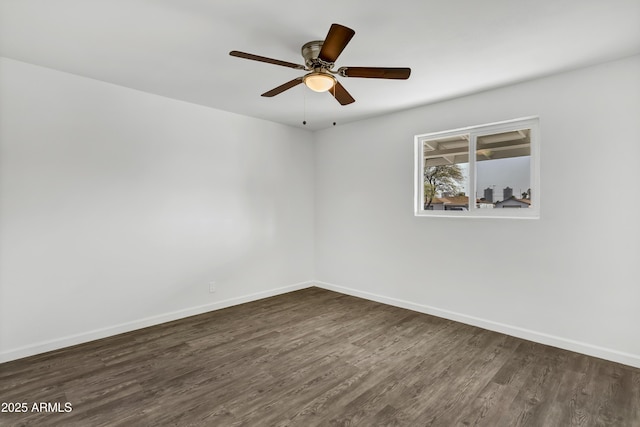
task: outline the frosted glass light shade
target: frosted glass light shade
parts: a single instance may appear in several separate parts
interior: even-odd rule
[[[323,92],[327,91],[333,87],[335,81],[334,77],[328,74],[320,73],[313,73],[305,76],[304,81],[307,87],[316,92]]]

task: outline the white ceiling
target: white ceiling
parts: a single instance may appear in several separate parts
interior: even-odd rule
[[[181,100],[299,127],[306,117],[308,129],[317,129],[395,111],[625,56],[640,52],[640,0],[396,0],[392,2],[375,0],[325,0],[321,2],[238,0],[234,1],[210,0],[0,0],[0,54],[6,57]],[[412,75],[408,81],[339,78],[357,102],[342,107],[328,94],[317,94],[300,85],[273,98],[263,98],[260,94],[305,73],[293,69],[231,57],[227,52],[238,50],[295,63],[304,63],[299,50],[306,41],[324,39],[331,22],[351,27],[357,32],[336,63],[337,66],[367,66],[412,67]]]

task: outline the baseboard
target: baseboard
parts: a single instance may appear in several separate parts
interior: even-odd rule
[[[270,297],[314,286],[314,282],[308,281],[265,291],[224,300],[149,317],[104,328],[54,339],[10,350],[0,353],[0,363],[6,362],[71,346],[111,336],[192,316]]]
[[[291,285],[180,310],[162,314],[87,332],[63,337],[10,350],[0,353],[0,363],[6,362],[103,338],[175,320],[266,298],[313,286],[398,307],[436,316],[532,341],[635,367],[640,368],[640,356],[527,329],[509,325],[409,301],[389,297],[320,281],[307,281]]]
[[[640,355],[632,354],[548,334],[459,313],[430,306],[393,298],[319,281],[313,281],[314,285],[321,288],[394,306],[443,318],[501,333],[543,344],[615,362],[634,367],[640,368]]]

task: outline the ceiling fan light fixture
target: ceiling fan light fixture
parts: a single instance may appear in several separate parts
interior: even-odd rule
[[[314,72],[304,76],[304,82],[307,87],[312,90],[316,92],[326,92],[334,86],[336,79],[331,75],[326,73],[318,72]]]
[[[367,67],[341,67],[334,71],[336,61],[355,33],[352,29],[333,22],[324,40],[318,40],[307,42],[302,46],[301,53],[305,61],[305,65],[298,64],[239,51],[229,51],[230,56],[282,66],[299,70],[304,70],[308,74],[293,79],[262,94],[263,97],[272,97],[303,83],[310,89],[316,92],[329,92],[343,107],[356,101],[334,76],[382,79],[408,79],[411,73],[411,68]]]

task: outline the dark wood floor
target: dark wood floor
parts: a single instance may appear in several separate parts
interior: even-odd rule
[[[196,426],[371,426],[382,425],[405,426],[640,426],[640,370],[434,317],[315,288],[311,288],[0,365],[0,402],[28,403],[28,413],[0,413],[0,425],[131,426],[191,425]],[[43,402],[71,404],[71,412],[31,412],[33,403]]]

